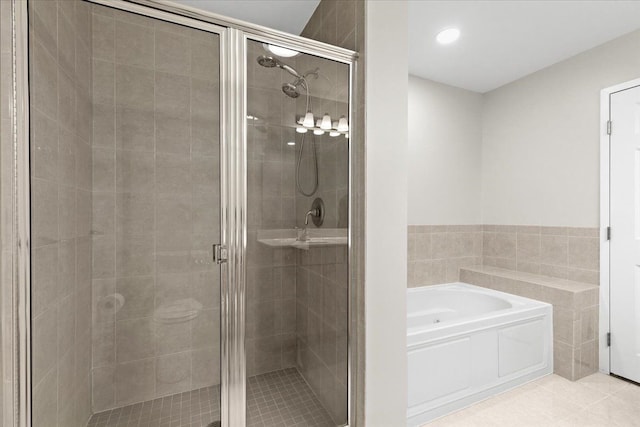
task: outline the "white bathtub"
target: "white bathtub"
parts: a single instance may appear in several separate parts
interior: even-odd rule
[[[553,372],[552,337],[552,306],[546,303],[463,283],[453,283],[415,288],[407,290],[408,316],[407,322],[408,364],[408,426],[417,426],[491,396]]]

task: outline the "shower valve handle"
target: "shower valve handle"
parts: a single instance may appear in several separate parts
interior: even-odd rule
[[[305,226],[307,226],[309,221],[310,216],[315,226],[319,227],[323,224],[325,213],[324,201],[320,198],[316,198],[313,202],[310,210],[306,213],[305,218]]]

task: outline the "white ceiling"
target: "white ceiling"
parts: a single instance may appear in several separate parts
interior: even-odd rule
[[[321,0],[172,0],[175,2],[241,20],[294,34],[299,36]]]
[[[464,1],[418,1],[409,1],[409,70],[412,74],[447,84],[483,93],[498,87],[639,28],[640,28],[640,1]],[[456,43],[445,46],[437,44],[435,37],[439,30],[456,25],[461,31],[461,37]]]
[[[530,1],[521,0],[459,1],[409,0],[409,70],[411,74],[455,86],[483,93],[498,87],[639,28],[640,24],[640,0],[552,0]],[[183,4],[294,34],[300,34],[319,3],[319,0],[173,0]],[[461,37],[456,43],[446,46],[438,45],[434,38],[440,30],[456,25],[461,31]]]

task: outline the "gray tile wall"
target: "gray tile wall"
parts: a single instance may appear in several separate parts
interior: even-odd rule
[[[347,253],[344,248],[312,250],[298,255],[297,288],[298,367],[336,423],[343,424],[348,421],[348,355],[347,350],[349,322],[348,306],[350,297],[355,298],[355,307],[360,307],[359,291],[349,295],[349,279],[355,290],[358,282],[355,270],[350,280]],[[328,212],[324,227],[354,227],[354,256],[358,256],[360,246],[358,227],[362,224],[349,224],[349,144],[353,144],[354,159],[359,159],[357,150],[364,149],[363,92],[354,92],[355,116],[360,118],[355,138],[331,137],[326,134],[317,138],[320,176],[319,196],[323,198]],[[350,1],[322,0],[303,31],[302,36],[358,51],[361,62],[364,58],[364,1]],[[313,82],[312,91],[319,99],[314,99],[312,106],[316,117],[328,112],[334,121],[344,114],[348,118],[349,104],[349,82],[348,67],[306,56],[300,65],[302,69],[318,67],[330,79],[330,83],[321,78]],[[303,227],[304,215],[314,199],[298,195],[296,201],[296,226]],[[363,182],[363,170],[354,165],[352,172],[356,184]],[[363,337],[364,325],[350,325],[354,330],[359,329]],[[361,205],[356,201],[354,214],[359,215]],[[363,85],[363,74],[357,74],[356,79]],[[303,175],[303,183],[311,182],[308,175]],[[357,385],[353,384],[353,395],[357,396]],[[351,348],[355,353],[358,343],[354,342]],[[363,65],[355,70],[362,73]],[[365,190],[359,185],[362,195]],[[358,412],[363,408],[353,408]]]
[[[252,376],[295,366],[296,347],[295,332],[295,301],[296,283],[295,254],[293,249],[272,248],[266,247],[251,238],[253,234],[249,233],[248,251],[246,309],[247,309],[246,328],[247,376]]]
[[[434,226],[423,225],[419,226],[409,226],[408,243],[408,287],[438,284],[458,281],[460,267],[481,264],[482,260],[483,240],[482,226],[475,225]]]
[[[332,247],[328,248],[317,248],[298,252],[298,266],[296,272],[296,304],[297,366],[324,406],[329,412],[336,424],[341,425],[347,421],[348,381],[348,266],[347,251],[345,247]]]
[[[326,212],[323,228],[348,228],[349,150],[350,140],[342,136],[332,137],[327,133],[316,137],[307,132],[305,150],[302,157],[301,178],[302,187],[308,192],[312,187],[312,170],[309,139],[315,138],[318,155],[319,184],[317,193],[308,197],[296,192],[296,226],[303,227],[305,214],[310,208],[315,197],[321,197],[325,204]],[[349,69],[346,65],[305,54],[298,59],[297,66],[304,71],[318,69],[321,76],[317,79],[310,78],[311,92],[311,109],[317,119],[321,118],[325,113],[329,114],[334,122],[343,116],[349,118]],[[325,0],[320,2],[301,35],[309,38],[352,49],[355,47],[357,1],[329,1]],[[304,97],[299,97],[296,111],[304,111],[306,106]],[[296,152],[300,150],[301,135],[297,137]]]
[[[483,225],[483,264],[520,271],[593,284],[599,284],[599,228],[519,226]]]
[[[348,228],[349,140],[343,136],[332,137],[327,133],[317,136],[308,131],[305,135],[295,134],[296,146],[296,156],[300,155],[303,137],[305,142],[300,169],[300,184],[307,194],[313,189],[314,173],[312,150],[314,140],[317,151],[318,171],[318,191],[310,197],[307,197],[296,191],[295,225],[300,228],[304,227],[305,214],[311,207],[313,200],[319,196],[325,203],[325,216],[322,228]],[[342,116],[348,117],[349,83],[348,66],[312,56],[306,55],[298,58],[296,65],[302,72],[318,68],[322,77],[310,80],[311,94],[311,108],[317,120],[327,112],[335,123]],[[297,112],[305,112],[306,98],[302,96],[297,99]]]
[[[295,279],[296,254],[294,248],[272,248],[257,242],[257,230],[293,228],[295,211],[295,185],[293,172],[295,167],[295,147],[286,144],[290,141],[295,141],[295,131],[291,126],[295,116],[296,101],[282,94],[281,85],[291,79],[291,75],[277,68],[268,69],[259,65],[255,58],[266,53],[261,43],[249,42],[248,47],[248,114],[259,120],[248,120],[248,224],[246,296],[247,317],[246,322],[247,376],[252,376],[295,366]],[[297,67],[294,59],[286,59],[287,63]]]
[[[332,248],[308,251],[270,248],[255,242],[255,232],[260,229],[304,227],[304,217],[314,198],[321,197],[325,203],[326,212],[324,228],[348,227],[348,141],[345,137],[313,136],[310,132],[304,135],[305,142],[300,171],[300,181],[306,192],[313,188],[314,170],[312,152],[314,139],[317,151],[319,188],[313,196],[305,197],[296,190],[295,179],[296,158],[300,154],[303,136],[294,132],[296,114],[305,113],[306,99],[304,95],[294,100],[283,95],[280,89],[283,83],[292,81],[291,76],[278,70],[268,70],[256,64],[254,58],[265,53],[261,45],[251,42],[249,56],[249,114],[259,119],[249,122],[249,222],[247,294],[248,298],[247,341],[249,375],[296,365],[337,423],[346,422],[347,394],[347,275],[346,252]],[[348,113],[348,67],[309,55],[286,59],[301,73],[318,68],[322,77],[310,80],[312,98],[311,109],[318,119],[326,112],[335,120]],[[295,146],[286,145],[290,141],[295,142]]]
[[[219,383],[219,269],[212,261],[211,246],[219,241],[219,36],[100,6],[93,6],[93,133],[94,137],[93,156],[93,409],[99,411]]]
[[[92,86],[91,63],[91,29],[90,8],[87,3],[74,0],[42,1],[30,1],[31,108],[32,268],[32,342],[33,426],[84,426],[90,415],[91,317],[91,203],[92,169],[91,94]]]
[[[458,271],[460,267],[472,265],[484,265],[597,285],[599,281],[599,229],[593,228],[522,226],[486,225],[457,225],[447,226],[411,225],[408,232],[409,248],[408,287],[452,282],[458,279]]]

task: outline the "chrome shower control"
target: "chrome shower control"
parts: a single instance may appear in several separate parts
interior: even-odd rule
[[[305,218],[305,227],[308,223],[309,217],[311,217],[313,223],[316,227],[320,227],[323,223],[325,214],[325,208],[323,200],[320,198],[316,198],[313,202],[310,210],[306,213]]]

